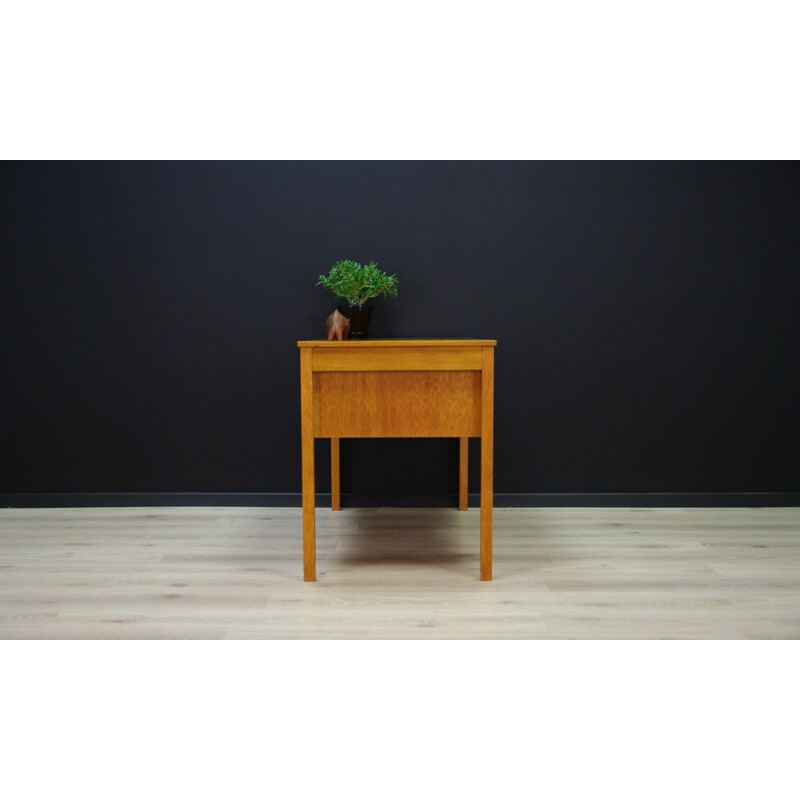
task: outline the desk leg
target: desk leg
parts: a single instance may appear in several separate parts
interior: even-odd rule
[[[492,580],[492,523],[493,501],[493,428],[494,370],[494,347],[484,347],[482,361],[481,443],[481,509],[480,518],[481,522],[480,545],[480,579],[487,581]]]
[[[340,457],[339,438],[331,438],[331,507],[333,511],[337,511],[341,509],[340,500]]]
[[[301,348],[301,433],[303,552],[304,581],[316,581],[315,512],[315,484],[313,410],[313,379],[310,348]]]
[[[469,441],[468,437],[460,437],[459,468],[459,510],[464,511],[468,509],[468,445]]]

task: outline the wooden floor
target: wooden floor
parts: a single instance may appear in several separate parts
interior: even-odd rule
[[[447,509],[354,509],[317,511],[318,581],[310,584],[302,581],[301,510],[281,508],[91,508],[87,509],[0,509],[0,639],[247,638],[278,639],[364,638],[407,639],[681,639],[800,638],[800,508],[732,509],[495,509],[493,582],[479,582],[479,511]]]

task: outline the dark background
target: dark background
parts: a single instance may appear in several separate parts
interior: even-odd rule
[[[9,503],[25,493],[275,493],[276,500],[300,503],[298,339],[324,337],[324,320],[336,301],[314,283],[338,258],[372,261],[400,278],[398,299],[375,300],[371,336],[497,338],[495,487],[498,497],[555,493],[699,493],[796,492],[800,489],[800,315],[798,309],[800,250],[800,169],[797,163],[537,162],[31,162],[0,165],[3,366],[0,489]],[[342,486],[345,497],[381,496],[381,502],[449,502],[457,488],[457,442],[448,440],[343,441]],[[318,489],[328,488],[327,444],[319,442]],[[471,490],[478,490],[477,443],[471,452]]]

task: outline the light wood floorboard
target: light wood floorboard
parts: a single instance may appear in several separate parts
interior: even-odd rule
[[[371,509],[317,510],[317,583],[302,581],[302,510],[281,508],[85,508],[77,509],[0,509],[0,639],[360,639],[662,639],[800,638],[800,508],[730,509],[496,508],[494,516],[494,581],[479,582],[479,509]]]

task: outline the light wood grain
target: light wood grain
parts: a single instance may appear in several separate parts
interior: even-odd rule
[[[346,437],[457,437],[461,439],[459,509],[467,508],[465,438],[482,437],[481,458],[480,578],[485,581],[492,580],[493,402],[495,340],[388,340],[389,346],[357,340],[344,342],[298,341],[301,355],[304,580],[314,581],[315,569],[310,550],[314,548],[313,459],[313,438],[329,438],[337,452],[331,454],[332,510],[339,508],[338,438]]]
[[[390,339],[371,339],[349,339],[343,342],[322,340],[304,340],[297,343],[299,348],[332,348],[336,349],[343,348],[363,349],[391,347],[407,348],[411,346],[416,347],[464,347],[468,348],[490,346],[496,346],[497,341],[493,339],[424,339],[420,338]]]
[[[481,435],[481,391],[480,372],[473,371],[407,372],[327,372],[314,374],[314,435],[322,438],[345,437],[446,437],[477,436]]]
[[[313,348],[312,369],[317,372],[381,371],[436,370],[481,370],[482,348],[478,347],[433,346],[410,346],[405,348],[389,347],[354,348],[350,347],[328,348],[323,349]]]
[[[483,347],[483,353],[481,379],[481,495],[480,518],[480,571],[481,581],[492,581],[492,536],[493,492],[493,429],[494,407],[494,347]]]
[[[188,508],[0,509],[0,639],[249,639],[800,639],[800,508],[724,509],[494,508],[494,581],[476,582],[478,509],[317,509],[318,581],[306,584],[299,573],[301,508]]]
[[[468,437],[459,437],[459,510],[463,511],[468,509],[468,453],[469,441]]]
[[[340,510],[341,506],[340,493],[340,449],[339,438],[333,437],[331,440],[331,508],[335,511]]]
[[[306,581],[314,581],[316,573],[315,514],[315,471],[313,418],[314,414],[313,403],[313,375],[311,367],[312,354],[310,350],[301,350],[301,441],[303,532],[303,559],[304,577]]]

